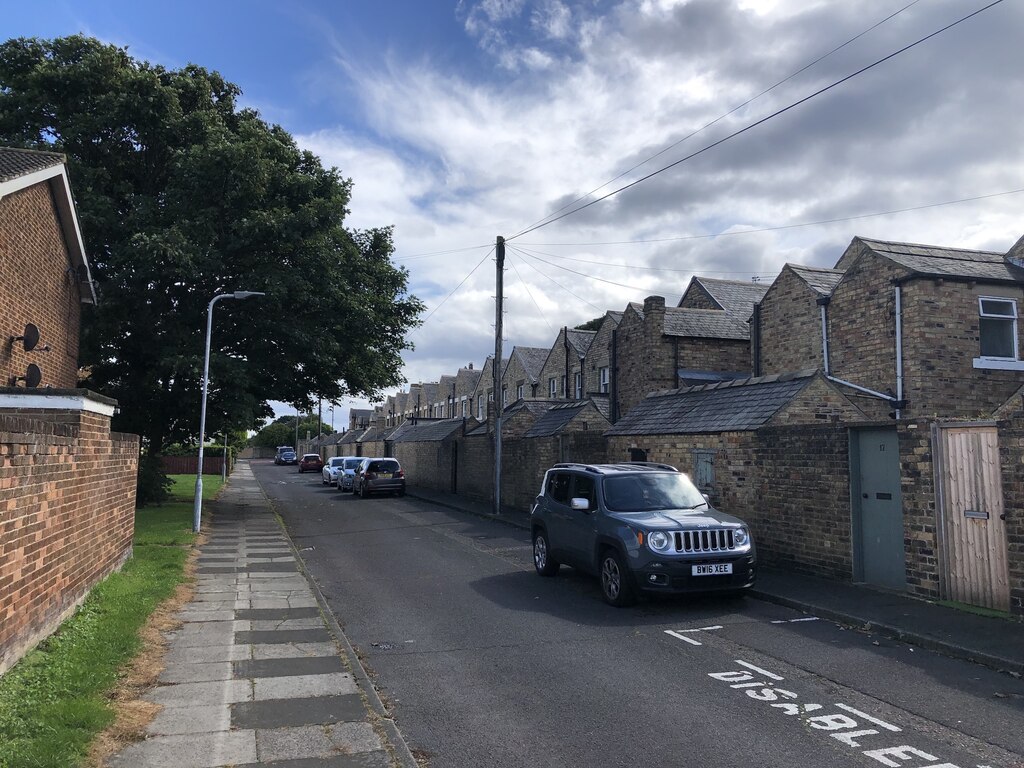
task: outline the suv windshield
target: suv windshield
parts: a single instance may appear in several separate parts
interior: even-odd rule
[[[611,510],[626,512],[632,512],[667,509],[692,509],[706,504],[705,499],[685,474],[667,473],[649,473],[603,478],[603,488],[606,505]]]

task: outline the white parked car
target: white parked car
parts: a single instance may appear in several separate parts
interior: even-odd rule
[[[338,481],[338,477],[343,467],[345,457],[334,457],[329,459],[322,469],[322,483],[325,485],[337,485]]]

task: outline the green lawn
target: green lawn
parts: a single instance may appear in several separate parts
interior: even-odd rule
[[[183,578],[183,568],[192,544],[194,476],[173,476],[172,499],[169,503],[137,510],[133,558],[118,572],[96,587],[76,613],[62,627],[0,678],[0,768],[68,768],[82,761],[95,735],[112,722],[114,715],[105,695],[117,682],[119,669],[139,651],[138,631],[159,603],[170,596]],[[204,476],[203,499],[212,498],[223,485],[220,476]]]

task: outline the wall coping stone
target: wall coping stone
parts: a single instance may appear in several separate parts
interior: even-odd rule
[[[91,412],[112,417],[117,409],[118,401],[86,389],[75,388],[71,389],[50,388],[39,390],[11,387],[0,387],[0,410],[10,409],[57,410]]]

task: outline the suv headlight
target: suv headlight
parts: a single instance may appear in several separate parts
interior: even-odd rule
[[[734,530],[734,547],[740,547],[745,546],[749,541],[749,535],[746,529],[741,527]]]
[[[670,534],[660,531],[655,531],[648,534],[647,538],[649,547],[656,552],[664,552],[668,550],[672,542]]]

